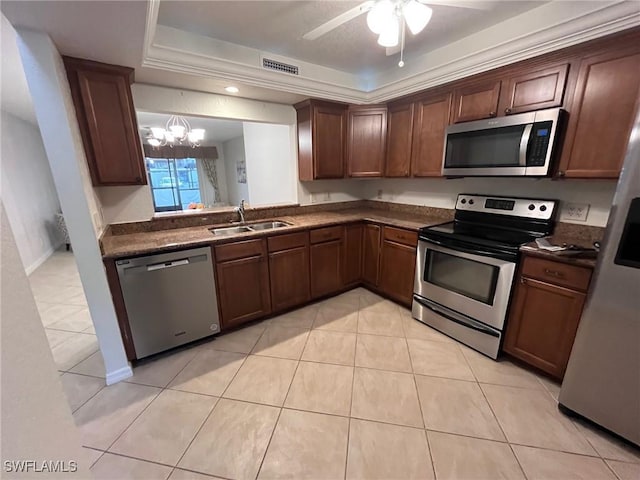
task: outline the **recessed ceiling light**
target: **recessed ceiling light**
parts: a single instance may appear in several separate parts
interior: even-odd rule
[[[225,90],[230,93],[238,93],[239,91],[239,89],[237,87],[233,86],[227,86],[229,87],[225,87]]]

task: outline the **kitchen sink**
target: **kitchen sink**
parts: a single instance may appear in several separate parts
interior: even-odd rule
[[[232,227],[214,228],[209,230],[215,235],[222,235],[224,236],[253,231],[250,227],[246,226],[236,226]]]
[[[247,225],[243,225],[227,227],[215,228],[209,230],[215,235],[225,236],[248,232],[268,230],[289,226],[291,224],[280,221],[270,221],[268,222],[264,222]]]
[[[289,225],[290,224],[280,221],[272,221],[268,222],[264,222],[249,225],[249,228],[256,231],[273,229],[277,228],[281,228]]]

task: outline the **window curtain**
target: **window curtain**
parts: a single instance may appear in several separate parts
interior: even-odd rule
[[[197,167],[202,202],[206,205],[216,204],[221,202],[216,164],[218,157],[217,149],[215,146],[203,147],[173,146],[154,147],[144,144],[144,150],[145,156],[149,158],[173,158],[177,159],[188,158],[195,158]]]

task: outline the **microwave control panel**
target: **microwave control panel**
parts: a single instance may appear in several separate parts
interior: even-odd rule
[[[551,132],[553,125],[553,121],[535,122],[533,126],[528,147],[527,158],[527,166],[544,166],[546,159],[549,147]]]

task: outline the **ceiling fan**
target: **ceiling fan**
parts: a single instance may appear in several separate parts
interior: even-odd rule
[[[387,48],[387,56],[398,52],[397,47],[400,45],[401,59],[398,66],[404,66],[402,55],[405,37],[405,27],[409,27],[411,34],[416,35],[424,29],[430,20],[433,12],[427,4],[479,10],[486,10],[491,8],[493,2],[489,1],[424,0],[369,0],[344,12],[303,35],[305,40],[315,40],[362,14],[367,13],[367,24],[370,30],[379,35],[378,44]]]

